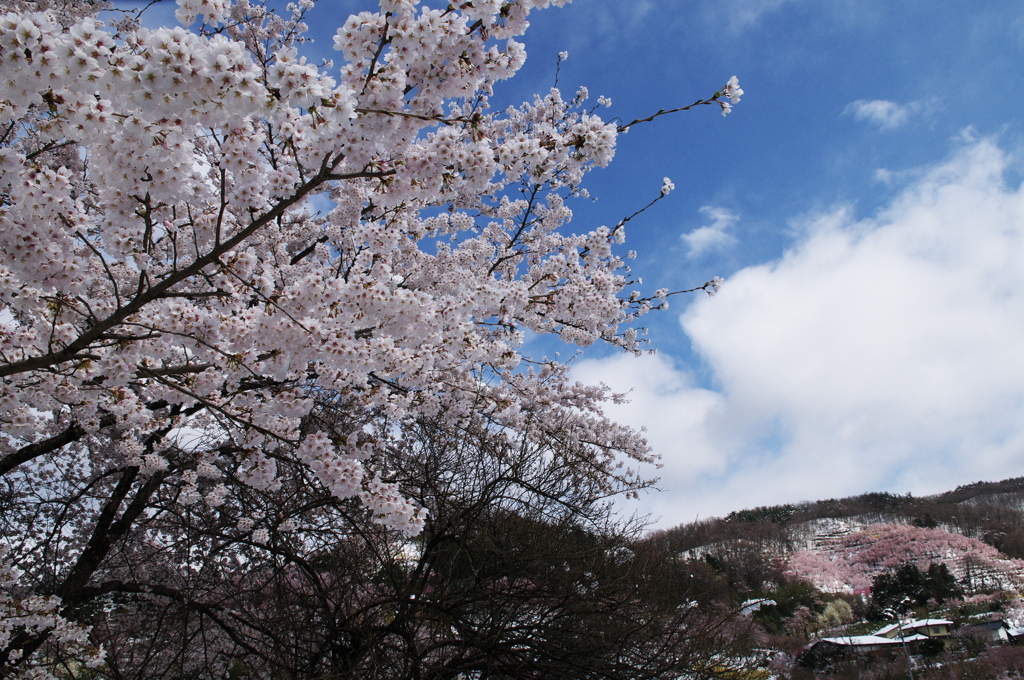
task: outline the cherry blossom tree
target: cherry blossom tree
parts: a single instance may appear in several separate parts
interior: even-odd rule
[[[951,573],[962,580],[968,592],[980,587],[1018,586],[1024,573],[1024,561],[1006,558],[993,547],[979,540],[939,529],[899,524],[875,524],[841,538],[833,544],[818,551],[804,550],[794,552],[787,564],[788,573],[811,582],[828,592],[869,592],[873,578],[882,573],[897,570],[906,562],[926,571],[932,563],[947,565]]]
[[[474,428],[449,430],[441,420],[408,429],[409,442],[388,461],[415,501],[429,510],[424,530],[413,539],[372,521],[354,499],[340,500],[282,471],[282,490],[263,494],[259,502],[294,528],[270,530],[263,539],[236,536],[214,511],[199,505],[149,521],[147,529],[166,537],[162,545],[135,545],[150,556],[106,568],[97,584],[99,611],[91,619],[93,639],[108,651],[99,675],[124,679],[190,676],[222,677],[232,669],[257,677],[361,677],[376,674],[390,678],[452,677],[532,677],[673,678],[708,667],[737,668],[752,663],[749,624],[726,599],[717,598],[679,562],[653,544],[635,540],[641,524],[617,522],[597,479],[576,473],[564,453],[512,441],[480,420]]]
[[[641,293],[620,252],[629,218],[577,234],[565,230],[587,171],[611,162],[618,132],[668,113],[714,104],[726,114],[742,93],[735,78],[709,98],[619,125],[601,120],[583,88],[571,98],[554,89],[517,108],[494,112],[489,103],[495,84],[513,75],[526,58],[519,36],[531,11],[567,0],[476,0],[429,7],[414,0],[380,0],[380,11],[352,15],[336,32],[339,65],[309,63],[299,52],[310,0],[291,5],[283,17],[247,0],[178,0],[177,27],[146,29],[129,13],[107,26],[93,14],[99,4],[9,2],[0,20],[0,474],[7,611],[40,611],[39,622],[4,624],[0,668],[31,669],[33,654],[61,637],[50,635],[102,593],[96,575],[118,569],[148,571],[161,547],[180,538],[162,528],[208,512],[253,552],[295,527],[258,501],[285,488],[323,488],[335,501],[353,503],[382,528],[412,536],[423,528],[427,510],[411,498],[417,480],[400,478],[385,462],[408,444],[408,428],[439,419],[452,429],[479,423],[518,442],[558,442],[573,470],[611,494],[643,487],[636,464],[653,460],[641,435],[606,419],[600,407],[615,394],[570,380],[565,364],[523,352],[526,333],[552,335],[581,348],[601,341],[634,353],[642,347],[635,319],[668,303],[669,290]],[[198,558],[186,545],[176,556],[184,565]],[[316,413],[333,410],[329,428]],[[717,278],[694,290],[715,291]],[[673,189],[667,178],[655,200]],[[56,599],[32,603],[37,592]]]

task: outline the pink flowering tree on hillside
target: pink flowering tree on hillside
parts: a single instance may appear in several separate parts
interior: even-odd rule
[[[40,647],[69,630],[87,602],[119,588],[168,598],[180,592],[155,583],[128,584],[110,569],[143,576],[168,544],[176,544],[174,567],[202,559],[181,537],[197,512],[217,517],[219,537],[259,554],[274,536],[302,530],[301,522],[267,504],[273,494],[315,489],[397,535],[415,535],[424,525],[427,510],[409,498],[417,480],[399,478],[385,462],[408,445],[407,429],[423,421],[453,430],[479,426],[540,447],[572,473],[595,481],[603,493],[633,492],[644,485],[635,464],[652,460],[642,436],[603,417],[607,389],[572,382],[564,364],[523,354],[525,332],[552,335],[580,348],[600,341],[635,353],[641,346],[634,320],[664,302],[671,291],[637,292],[619,250],[628,220],[571,234],[565,228],[586,172],[611,161],[618,132],[662,114],[711,104],[726,114],[742,93],[734,77],[714,96],[621,126],[602,121],[586,103],[586,90],[566,99],[555,89],[507,112],[489,109],[493,85],[513,75],[526,58],[518,37],[531,11],[566,0],[479,0],[432,6],[412,0],[380,0],[380,12],[352,15],[336,32],[340,68],[316,67],[298,53],[310,0],[293,4],[283,18],[248,0],[178,0],[177,28],[144,29],[130,13],[110,27],[94,18],[98,4],[5,2],[0,28],[0,473],[8,610],[21,616],[38,604],[42,623],[0,627],[0,668],[31,669]],[[34,604],[29,595],[39,589],[56,599]],[[673,188],[667,179],[656,201]]]
[[[957,578],[973,577],[974,583],[964,583],[970,589],[1020,583],[1024,571],[1024,562],[1005,558],[993,547],[979,540],[935,528],[927,528],[898,524],[877,524],[845,536],[833,545],[819,552],[803,550],[792,554],[787,566],[788,573],[809,581],[826,591],[865,593],[869,591],[873,578],[878,574],[897,570],[903,563],[911,563],[925,571],[931,563],[944,563]]]

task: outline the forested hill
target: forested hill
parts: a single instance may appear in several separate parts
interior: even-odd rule
[[[808,528],[824,525],[814,520],[849,520],[859,524],[893,523],[928,528],[937,527],[988,543],[1009,557],[1024,558],[1024,476],[995,482],[975,482],[934,496],[918,497],[881,492],[874,492],[846,498],[745,509],[733,512],[723,518],[712,518],[656,532],[650,537],[673,551],[683,552],[729,540],[748,539],[769,547],[775,544],[779,550],[793,549],[793,541],[808,540]]]

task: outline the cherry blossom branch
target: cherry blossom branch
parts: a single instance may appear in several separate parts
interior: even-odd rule
[[[38,457],[51,453],[86,436],[89,432],[77,423],[72,423],[63,431],[50,437],[25,446],[12,453],[0,458],[0,478],[15,468]],[[193,372],[186,366],[163,369],[155,369],[154,372],[163,375],[178,375]],[[101,429],[116,424],[116,419],[113,415],[105,414],[99,420],[97,426]],[[156,411],[169,406],[168,402],[161,400],[146,404],[146,408],[151,411]],[[189,408],[181,412],[187,415],[195,412],[199,409]],[[202,366],[196,365],[196,369],[205,370],[208,366]]]
[[[400,117],[423,121],[440,123],[446,125],[468,124],[473,122],[474,118],[462,116],[451,118],[438,115],[434,115],[418,114],[404,111],[386,110],[358,107],[354,109],[357,113],[364,114],[373,114],[391,117]]]
[[[370,61],[367,71],[367,75],[361,92],[364,93],[375,75],[374,71],[386,47],[392,41],[388,35],[388,30],[390,26],[386,15],[385,19],[383,31],[378,41],[378,46]]]
[[[676,291],[665,293],[664,297],[668,297],[674,295],[703,291],[710,296],[712,296],[716,294],[724,282],[721,278],[717,276],[699,286],[689,289]]]
[[[116,521],[115,516],[122,503],[127,497],[139,473],[139,467],[128,467],[124,471],[110,498],[101,511],[87,545],[70,571],[55,592],[64,604],[63,615],[70,615],[73,609],[87,597],[86,584],[108,554],[112,546],[125,535],[145,509],[151,496],[161,484],[166,473],[157,471],[143,484],[130,504]],[[13,650],[21,650],[20,658],[29,658],[50,636],[53,630],[47,629],[37,634],[22,631],[14,638],[0,656],[0,669],[4,665]]]
[[[394,171],[378,172],[367,171],[334,175],[333,170],[342,160],[338,155],[332,163],[327,156],[318,174],[296,189],[292,195],[280,201],[270,210],[205,255],[196,259],[192,264],[153,285],[126,304],[118,303],[117,310],[85,331],[63,349],[28,359],[0,365],[0,378],[25,372],[43,369],[69,361],[110,329],[140,311],[147,305],[158,299],[173,286],[201,273],[205,267],[219,262],[220,256],[238,246],[260,229],[284,215],[287,210],[328,180],[340,180],[383,176]]]
[[[221,605],[197,601],[191,593],[159,583],[142,583],[115,579],[106,581],[99,585],[81,589],[83,600],[116,593],[153,595],[177,601],[208,618],[231,638],[233,642],[253,654],[264,656],[263,652],[240,635],[234,626],[230,625],[222,615],[238,620],[244,627],[257,628],[252,621],[243,620],[236,612],[232,612]]]
[[[652,121],[661,116],[683,111],[687,111],[699,106],[718,104],[721,108],[724,117],[731,109],[731,104],[738,103],[743,92],[739,87],[738,79],[734,75],[721,90],[715,92],[712,97],[705,99],[700,99],[690,105],[666,110],[662,109],[647,117],[634,120],[626,124],[617,126],[617,132],[625,132],[634,125]],[[731,103],[723,101],[723,98],[729,98]]]
[[[249,428],[273,440],[288,444],[294,444],[295,442],[273,431],[256,424],[252,421],[230,412],[222,406],[211,401],[206,397],[184,387],[180,383],[169,381],[145,368],[140,368],[139,372],[146,376],[154,379],[169,388],[193,399],[204,406],[207,410],[218,413],[228,420],[244,427]]]
[[[663,199],[668,195],[668,191],[663,190],[660,194],[646,205],[630,215],[620,220],[610,232],[609,235],[613,236],[630,221],[645,212],[659,201]]]
[[[26,154],[26,161],[30,161],[37,157],[50,151],[76,144],[76,142],[72,140],[66,140],[62,142],[53,141],[46,144],[38,150]]]
[[[640,119],[636,119],[628,123],[617,126],[617,132],[626,132],[629,128],[642,123],[654,121],[657,117],[690,110],[699,106],[710,105],[717,102],[717,97],[713,97],[708,99],[700,99],[689,105],[684,106],[671,109],[662,109],[651,115]]]
[[[0,458],[0,477],[19,466],[38,457],[57,450],[68,444],[78,440],[88,434],[79,424],[73,424],[58,434],[23,447],[12,453]],[[114,419],[108,416],[105,423],[101,419],[101,426],[113,425]]]

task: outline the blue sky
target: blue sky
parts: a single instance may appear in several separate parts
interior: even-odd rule
[[[651,285],[681,288],[720,274],[727,282],[718,297],[693,297],[648,323],[658,357],[588,359],[578,369],[579,376],[633,391],[633,403],[614,412],[622,420],[648,427],[651,442],[662,455],[662,493],[648,496],[637,507],[660,518],[661,527],[750,506],[850,495],[875,490],[928,494],[971,481],[1024,475],[1023,279],[1020,98],[1024,49],[1024,8],[1016,2],[753,0],[635,3],[579,0],[570,8],[538,18],[527,41],[534,59],[561,35],[571,54],[561,78],[613,97],[613,112],[624,117],[696,97],[736,73],[747,94],[726,120],[707,109],[660,121],[621,138],[615,163],[591,184],[600,208],[611,212],[667,175],[679,189],[629,232],[631,246],[640,252],[635,268]]]
[[[578,377],[632,392],[632,403],[609,411],[619,419],[648,430],[650,442],[662,456],[661,489],[626,509],[653,514],[660,527],[749,507],[879,491],[933,493],[976,480],[1024,475],[1024,197],[1021,187],[1024,9],[1019,1],[883,0],[577,0],[567,7],[536,12],[525,40],[529,57],[522,73],[496,91],[501,104],[518,103],[550,88],[559,51],[570,52],[559,77],[564,92],[582,85],[614,102],[604,114],[629,120],[708,96],[735,74],[747,94],[726,119],[711,107],[662,118],[621,135],[614,164],[591,174],[586,185],[597,200],[576,203],[574,226],[581,230],[615,222],[657,196],[663,177],[671,177],[677,190],[629,226],[627,246],[639,252],[633,266],[648,290],[691,288],[718,274],[727,281],[719,296],[674,297],[671,309],[646,318],[655,355],[635,360],[595,346],[575,362]],[[322,0],[309,16],[316,48],[330,58],[331,35],[348,13],[372,6],[364,0]],[[154,8],[172,19],[173,4]]]

